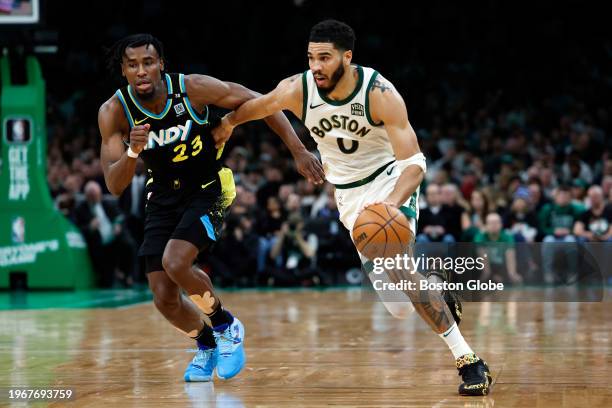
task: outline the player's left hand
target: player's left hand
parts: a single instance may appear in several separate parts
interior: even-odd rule
[[[315,155],[307,151],[305,151],[293,157],[295,161],[297,170],[300,174],[310,182],[314,184],[322,184],[325,180],[325,176],[323,168],[321,164]]]
[[[218,149],[222,147],[229,139],[233,131],[234,126],[231,125],[228,120],[226,114],[221,120],[218,126],[211,130],[212,135],[215,142],[215,147]]]

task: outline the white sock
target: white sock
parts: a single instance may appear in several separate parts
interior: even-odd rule
[[[462,356],[468,354],[473,353],[473,351],[467,343],[463,337],[455,322],[448,330],[443,333],[439,334],[439,337],[443,339],[446,343],[453,354],[454,358],[457,359]]]

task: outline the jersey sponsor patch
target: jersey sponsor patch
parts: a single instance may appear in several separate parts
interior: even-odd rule
[[[359,103],[355,103],[351,104],[351,115],[356,116],[364,116],[364,110],[365,112],[364,105],[363,105]]]
[[[185,113],[185,108],[183,104],[184,103],[179,103],[175,105],[174,104],[174,108],[177,116],[180,116]]]

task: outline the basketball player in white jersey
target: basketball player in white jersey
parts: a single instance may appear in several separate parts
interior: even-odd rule
[[[422,181],[426,170],[425,157],[420,151],[415,133],[408,120],[405,104],[401,96],[390,82],[373,69],[350,64],[355,38],[353,30],[346,24],[331,19],[317,24],[311,30],[308,48],[309,71],[282,80],[272,92],[247,102],[224,117],[220,125],[212,132],[218,147],[230,137],[234,127],[249,121],[263,118],[282,110],[290,110],[303,121],[318,145],[327,180],[336,186],[336,197],[341,221],[350,232],[362,208],[374,202],[382,202],[397,207],[409,218],[414,238],[418,216],[418,188]],[[407,291],[415,310],[447,344],[453,354],[463,382],[459,387],[460,395],[487,395],[491,379],[487,364],[475,354],[462,336],[453,316],[438,292],[419,294],[415,291]],[[401,304],[384,302],[390,312],[397,317],[404,315]],[[409,276],[416,282],[425,278],[418,272]]]

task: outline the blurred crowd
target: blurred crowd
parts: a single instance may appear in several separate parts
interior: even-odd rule
[[[448,97],[425,101],[432,106],[427,127],[419,127],[419,118],[412,118],[422,150],[427,158],[428,170],[421,188],[417,242],[459,242],[552,243],[603,242],[612,240],[612,162],[610,130],[612,107],[590,107],[568,98],[546,100],[537,107],[508,107],[496,100],[486,100],[481,107],[470,109],[457,97]],[[331,185],[319,187],[309,184],[296,173],[290,154],[277,137],[261,124],[248,124],[237,129],[224,154],[225,165],[234,171],[238,195],[228,214],[224,234],[211,256],[201,259],[202,264],[221,285],[322,285],[351,283],[359,264],[348,233],[340,223]],[[88,242],[102,285],[131,284],[144,281],[135,252],[142,238],[144,169],[139,165],[134,181],[118,200],[111,197],[105,187],[99,159],[99,135],[95,124],[79,123],[75,117],[61,113],[71,109],[57,106],[50,122],[48,165],[49,188],[58,208],[82,230]],[[305,129],[295,122],[299,135],[310,150],[315,148]],[[521,270],[506,272],[512,282],[530,281]],[[558,281],[545,266],[540,275],[530,280]]]
[[[141,165],[134,181],[118,201],[107,194],[98,157],[100,138],[95,118],[99,106],[124,80],[108,71],[104,49],[127,34],[152,31],[165,44],[166,68],[172,72],[198,72],[241,83],[262,93],[273,88],[280,78],[307,69],[305,50],[310,26],[330,15],[350,23],[358,36],[353,62],[378,69],[402,94],[429,168],[420,195],[419,243],[496,242],[520,243],[541,242],[566,245],[576,242],[600,242],[610,240],[610,203],[612,199],[612,118],[610,65],[612,45],[606,31],[608,14],[569,3],[534,5],[527,14],[513,3],[493,2],[481,4],[408,2],[404,13],[385,12],[377,19],[357,3],[315,1],[276,2],[268,7],[244,0],[194,4],[190,13],[161,1],[109,1],[101,2],[73,2],[70,14],[60,7],[47,7],[38,32],[22,30],[0,36],[0,43],[58,44],[56,53],[38,54],[47,84],[49,140],[48,169],[49,188],[58,208],[85,232],[102,286],[144,281],[135,253],[142,238],[144,172]],[[339,223],[330,185],[313,188],[296,174],[288,152],[263,124],[241,125],[225,150],[224,161],[236,174],[238,196],[227,217],[224,239],[217,245],[214,256],[200,260],[216,279],[227,285],[307,285],[353,283],[359,278],[354,268],[359,266],[348,234]],[[195,46],[190,30],[177,30],[167,21],[181,21],[185,27],[192,27],[206,43]],[[232,31],[224,19],[209,19],[202,25],[202,15],[232,15]],[[296,123],[301,139],[312,152],[315,147],[307,132]],[[530,281],[519,265],[512,279]],[[96,15],[98,19],[74,19],[72,15]],[[395,3],[388,2],[380,10],[394,10]]]

